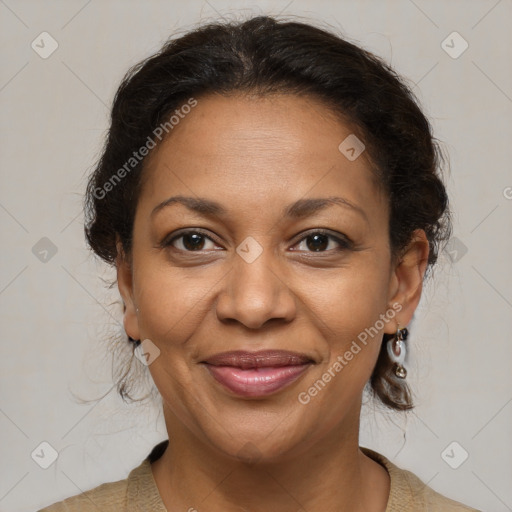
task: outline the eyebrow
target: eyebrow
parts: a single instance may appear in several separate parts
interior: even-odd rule
[[[306,217],[334,205],[338,205],[352,210],[358,213],[368,222],[368,217],[363,209],[347,199],[340,197],[332,196],[324,198],[316,198],[300,199],[285,208],[283,212],[283,216],[297,219]],[[151,212],[150,217],[154,216],[161,210],[174,204],[181,204],[185,206],[189,209],[205,216],[225,216],[228,212],[221,204],[209,199],[197,197],[189,197],[178,195],[169,198],[158,204]]]

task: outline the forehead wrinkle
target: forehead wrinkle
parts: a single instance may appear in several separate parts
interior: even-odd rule
[[[300,199],[284,208],[282,212],[283,216],[291,218],[302,218],[327,208],[334,205],[342,206],[358,213],[364,217],[368,223],[368,218],[364,210],[345,198],[331,196],[326,198],[312,198]],[[198,197],[187,197],[180,195],[168,198],[156,206],[150,214],[153,216],[163,209],[174,204],[181,204],[188,208],[202,215],[219,217],[227,214],[228,210],[219,203],[210,199]]]

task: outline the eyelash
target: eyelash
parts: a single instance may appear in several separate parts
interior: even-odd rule
[[[333,251],[339,252],[352,249],[353,247],[353,242],[347,237],[341,236],[343,237],[336,236],[324,229],[319,228],[308,232],[293,245],[296,245],[306,240],[314,235],[324,235],[338,243],[340,247],[339,247]],[[204,250],[192,251],[173,247],[173,242],[190,234],[198,234],[214,243],[217,243],[213,239],[200,229],[190,230],[184,231],[170,238],[168,237],[164,239],[160,245],[160,248],[166,248],[171,247],[181,252],[190,253],[200,253]],[[310,253],[331,253],[332,249],[328,250],[320,251],[303,251]]]

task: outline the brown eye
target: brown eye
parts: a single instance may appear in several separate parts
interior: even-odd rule
[[[204,243],[205,243],[204,236],[196,233],[189,233],[191,234],[186,234],[182,236],[183,241],[183,245],[186,249],[191,251],[195,250],[199,250],[203,249]]]
[[[179,250],[186,252],[192,252],[212,249],[216,246],[212,239],[200,232],[196,231],[187,231],[180,234],[167,241],[162,244],[165,247],[171,246]]]
[[[325,252],[333,250],[338,251],[350,248],[350,242],[341,238],[322,231],[316,231],[304,237],[298,244],[300,250],[315,252]]]
[[[329,243],[329,238],[327,235],[319,234],[314,234],[316,235],[311,235],[306,238],[307,241],[306,244],[308,248],[313,251],[323,251],[328,247]]]

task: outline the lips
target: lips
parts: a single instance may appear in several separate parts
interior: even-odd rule
[[[314,363],[313,359],[303,354],[288,351],[278,350],[272,350],[255,352],[239,351],[227,352],[214,355],[203,362],[212,377],[230,391],[237,395],[249,397],[263,397],[274,393],[290,385],[295,381]]]

